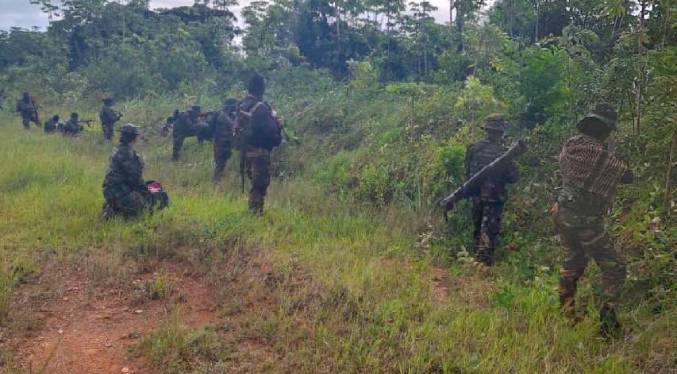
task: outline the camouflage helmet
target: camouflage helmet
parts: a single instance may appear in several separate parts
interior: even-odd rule
[[[503,115],[499,113],[495,113],[490,115],[485,118],[485,122],[483,128],[488,131],[491,130],[503,132],[507,129],[508,124]]]
[[[140,128],[134,124],[128,123],[124,125],[123,125],[120,130],[121,134],[139,135],[140,133]]]
[[[617,125],[618,115],[616,109],[608,103],[599,103],[576,125],[580,132],[586,127],[590,125],[600,124],[611,130],[617,130]]]

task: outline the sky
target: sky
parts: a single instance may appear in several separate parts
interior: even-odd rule
[[[7,30],[14,27],[30,28],[36,26],[42,28],[47,26],[49,21],[47,15],[41,12],[40,7],[35,5],[30,4],[30,0],[0,0],[0,30]],[[439,8],[434,15],[438,22],[448,22],[449,4],[449,0],[430,0],[431,3]],[[168,8],[176,6],[192,5],[195,0],[150,0],[151,8]],[[240,7],[246,5],[251,0],[240,0]],[[235,13],[240,13],[238,8]]]

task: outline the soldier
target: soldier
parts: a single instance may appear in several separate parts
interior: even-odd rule
[[[103,105],[100,111],[99,116],[102,126],[103,134],[105,140],[112,140],[113,132],[115,123],[122,118],[122,114],[114,110],[112,107],[114,105],[114,101],[111,97],[103,99]]]
[[[616,130],[617,114],[614,108],[607,104],[599,104],[576,125],[580,133],[566,141],[560,153],[559,160],[562,185],[552,212],[555,218],[556,229],[565,247],[565,258],[562,266],[559,290],[561,306],[566,315],[573,318],[575,314],[574,298],[579,278],[583,275],[590,258],[594,259],[602,273],[603,302],[600,311],[600,331],[603,336],[610,337],[619,331],[620,325],[616,316],[616,307],[626,275],[625,263],[613,246],[606,229],[604,216],[609,210],[618,183],[631,183],[633,176],[626,164],[606,149],[604,143],[612,131]]]
[[[179,114],[174,123],[172,134],[173,136],[173,149],[172,160],[177,161],[180,156],[180,152],[185,138],[187,137],[196,135],[196,128],[199,121],[199,117],[201,110],[200,106],[193,105],[190,110]]]
[[[37,109],[37,105],[35,100],[28,92],[24,92],[21,99],[17,103],[16,107],[16,111],[20,113],[22,120],[23,127],[26,129],[30,129],[30,122],[34,122],[37,126],[41,126],[39,122],[39,117]]]
[[[63,125],[59,123],[59,119],[60,119],[59,115],[55,115],[47,121],[44,126],[44,132],[47,133],[53,133],[60,130],[63,126]]]
[[[507,198],[507,185],[518,181],[518,171],[512,162],[499,173],[485,180],[480,187],[470,193],[472,200],[472,216],[474,227],[475,258],[478,262],[490,266],[494,265],[494,253],[500,231],[501,218],[504,205]],[[507,123],[501,114],[494,114],[486,117],[484,128],[487,134],[486,139],[471,145],[467,148],[465,161],[467,177],[469,178],[478,172],[484,167],[506,152],[506,148],[502,144],[502,139]]]
[[[281,143],[281,125],[275,117],[270,105],[263,101],[263,95],[265,91],[265,81],[261,75],[255,74],[248,83],[248,96],[243,99],[238,106],[238,117],[236,132],[240,138],[241,174],[244,168],[251,183],[251,187],[249,195],[249,208],[251,212],[259,216],[263,214],[265,197],[270,181],[270,151]]]
[[[136,152],[133,147],[139,135],[139,128],[131,124],[125,124],[121,129],[119,146],[115,148],[102,186],[105,203],[103,209],[103,216],[108,219],[119,214],[126,219],[140,214],[151,205],[151,198],[143,176],[144,161]]]
[[[178,120],[180,113],[179,109],[175,109],[175,110],[172,115],[173,116],[167,117],[167,118],[165,123],[161,129],[160,134],[164,137],[168,135],[170,130],[173,129],[174,124],[176,120]]]
[[[231,98],[225,101],[223,109],[217,113],[211,122],[214,140],[213,149],[213,154],[215,165],[213,181],[217,182],[221,180],[226,164],[232,153],[233,133],[233,128],[236,121],[237,105],[237,99]]]
[[[77,112],[72,112],[69,119],[63,126],[63,131],[62,129],[64,135],[74,136],[79,134],[83,129],[81,122],[83,122],[79,120],[79,116]]]

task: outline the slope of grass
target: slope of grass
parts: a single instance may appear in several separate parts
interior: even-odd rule
[[[219,257],[237,248],[256,249],[269,255],[278,274],[288,275],[301,268],[309,280],[302,286],[276,289],[281,307],[257,318],[255,326],[283,358],[289,371],[312,372],[479,372],[575,372],[606,373],[659,372],[675,369],[674,306],[657,313],[640,304],[624,306],[622,316],[628,338],[607,344],[598,337],[593,302],[596,294],[589,280],[581,285],[581,298],[591,302],[588,317],[574,327],[559,315],[556,292],[557,270],[539,263],[538,254],[557,251],[550,241],[536,241],[526,235],[507,235],[509,241],[528,249],[510,256],[496,268],[484,273],[461,260],[443,263],[449,275],[450,295],[442,300],[433,297],[433,268],[446,248],[419,246],[417,214],[396,209],[378,210],[338,200],[301,178],[273,181],[266,217],[258,220],[247,213],[245,197],[240,194],[234,160],[229,167],[230,178],[218,187],[211,184],[210,146],[188,141],[181,163],[169,163],[170,141],[153,136],[139,146],[147,161],[146,177],[161,180],[173,198],[170,210],[131,221],[104,222],[99,216],[102,200],[100,186],[112,146],[100,142],[98,132],[90,131],[75,139],[23,131],[15,118],[3,117],[0,123],[0,301],[0,319],[7,314],[9,295],[24,279],[41,271],[46,260],[66,263],[84,253],[105,253],[134,262],[163,258],[190,262],[208,272],[218,272]],[[181,347],[161,350],[151,336],[144,344],[152,361],[168,365],[173,356],[190,352],[188,341],[201,334],[181,330]],[[210,361],[228,360],[227,354],[221,357],[210,334]],[[201,364],[182,358],[181,370],[199,370]],[[114,273],[119,262],[113,261],[99,265]],[[141,108],[133,107],[128,117],[141,120]],[[157,332],[158,340],[174,336],[171,330]],[[529,277],[512,273],[528,265]],[[3,321],[6,329],[19,329],[6,317]]]

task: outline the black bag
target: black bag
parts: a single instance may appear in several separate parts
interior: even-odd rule
[[[271,150],[281,144],[282,140],[282,130],[279,121],[273,114],[272,110],[266,103],[259,101],[247,112],[241,112],[247,123],[242,130],[245,142],[253,147]]]

